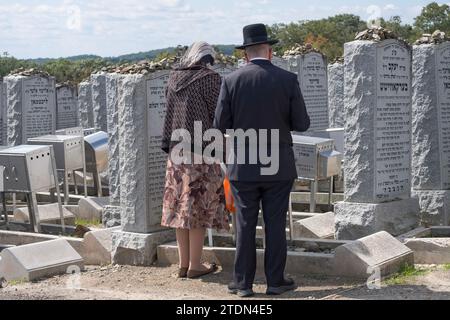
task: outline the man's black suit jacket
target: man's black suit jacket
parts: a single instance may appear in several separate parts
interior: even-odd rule
[[[253,60],[244,67],[227,76],[223,81],[215,116],[214,127],[226,133],[227,129],[241,129],[245,131],[249,129],[268,129],[278,129],[280,150],[279,157],[279,169],[277,173],[269,176],[261,174],[261,168],[270,166],[260,164],[259,159],[257,164],[239,164],[235,161],[228,165],[228,176],[230,181],[253,182],[283,181],[296,179],[297,175],[293,150],[292,131],[303,132],[308,130],[310,126],[310,121],[296,75],[275,66],[268,60]],[[269,137],[267,144],[268,151],[272,143]],[[236,153],[238,148],[243,147],[235,143],[234,148]],[[250,149],[248,141],[245,149]]]

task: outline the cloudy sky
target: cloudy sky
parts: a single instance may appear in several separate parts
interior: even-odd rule
[[[19,58],[59,57],[83,54],[95,54],[103,56],[113,56],[182,44],[186,45],[196,40],[204,40],[217,44],[241,43],[241,30],[243,25],[258,22],[269,24],[327,17],[339,13],[354,13],[366,19],[376,16],[390,17],[396,15],[402,16],[404,21],[412,23],[413,19],[430,0],[323,0],[317,1],[301,0],[121,0],[0,0],[0,53],[7,52]]]

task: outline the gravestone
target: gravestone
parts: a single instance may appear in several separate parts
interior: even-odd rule
[[[107,130],[109,137],[108,145],[109,163],[109,178],[110,204],[113,206],[120,206],[120,177],[119,173],[120,169],[119,144],[118,108],[118,91],[117,82],[121,74],[108,74],[106,78],[106,87],[107,109]]]
[[[93,121],[93,127],[98,131],[102,131],[107,132],[107,109],[106,86],[106,73],[91,74],[92,92],[92,99]]]
[[[330,128],[344,128],[345,123],[344,122],[345,117],[344,114],[344,64],[337,62],[332,64],[328,65],[328,90],[329,120],[329,124]]]
[[[0,81],[0,146],[5,146],[7,143],[7,114],[6,85],[7,84],[2,81]]]
[[[79,125],[85,129],[93,128],[94,124],[93,116],[92,97],[92,84],[88,81],[83,81],[78,86],[78,101],[79,121]]]
[[[77,127],[78,125],[78,116],[77,95],[77,91],[75,87],[65,84],[56,86],[57,119],[56,128],[58,130]]]
[[[10,146],[15,146],[26,143],[29,138],[54,134],[56,130],[56,101],[55,82],[54,78],[42,75],[22,76],[24,75],[10,75],[4,79],[7,85],[7,144]]]
[[[275,56],[273,56],[272,59],[272,64],[282,69],[287,70],[288,70],[288,66],[287,61],[286,59]]]
[[[346,116],[344,169],[345,183],[345,200],[335,205],[336,221],[336,235],[338,239],[353,240],[381,231],[386,231],[396,236],[415,228],[419,222],[419,200],[411,197],[411,123],[412,101],[411,78],[411,48],[403,42],[392,39],[380,42],[366,41],[356,41],[345,44],[345,112]]]
[[[441,44],[426,44],[414,46],[413,51],[413,167],[413,194],[419,198],[421,209],[422,222],[433,225],[450,225],[450,219],[450,42],[445,42]]]
[[[311,120],[311,126],[308,132],[322,131],[329,128],[328,101],[328,87],[327,64],[327,58],[318,52],[311,52],[305,54],[294,56],[287,56],[287,70],[298,75],[298,79],[308,113]]]
[[[174,232],[161,227],[162,203],[165,184],[165,173],[168,156],[161,150],[163,126],[165,115],[165,91],[170,71],[159,71],[146,75],[137,74],[131,75],[123,75],[118,81],[118,92],[119,136],[120,178],[121,189],[120,200],[122,227],[121,231],[113,233],[113,261],[118,264],[149,265],[155,261],[157,245],[174,239]]]
[[[210,68],[216,72],[223,78],[229,74],[233,72],[238,69],[235,66],[231,65],[219,64],[217,64]]]

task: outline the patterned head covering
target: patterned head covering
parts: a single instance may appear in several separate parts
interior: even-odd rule
[[[209,55],[215,60],[216,53],[213,47],[209,44],[205,42],[201,41],[200,42],[196,42],[191,45],[181,59],[180,64],[181,68],[188,68],[193,66],[197,63],[203,58]]]

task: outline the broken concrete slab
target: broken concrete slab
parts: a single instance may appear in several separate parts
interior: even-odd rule
[[[417,239],[407,239],[404,244],[414,252],[414,258],[416,264],[450,264],[450,238],[419,238]]]
[[[333,211],[328,213],[319,215],[309,218],[294,222],[294,238],[301,238],[324,239],[334,239],[335,233],[335,220]]]
[[[57,203],[53,204],[43,205],[38,205],[39,216],[41,223],[50,224],[61,224],[61,220],[60,216],[59,207]],[[29,222],[29,211],[27,207],[17,208],[14,212],[14,221],[26,223]],[[70,211],[63,207],[63,211],[64,219],[66,225],[75,225],[76,216]]]
[[[383,231],[342,246],[338,247],[335,254],[335,268],[338,274],[342,275],[367,279],[372,274],[378,271],[381,276],[388,275],[399,271],[405,264],[414,265],[414,255],[413,251],[387,232]]]
[[[49,241],[9,248],[2,251],[0,255],[0,278],[4,278],[8,281],[23,280],[28,281],[32,281],[46,277],[62,274],[67,272],[69,268],[75,268],[80,271],[84,269],[84,263],[82,258],[65,239],[59,239],[57,240]]]
[[[83,256],[86,265],[107,265],[111,264],[112,256],[112,232],[121,230],[119,228],[113,228],[109,229],[104,229],[92,231],[85,234],[83,248],[84,252]]]
[[[103,214],[103,209],[111,203],[109,197],[103,197],[99,198],[95,197],[90,197],[88,198],[83,198],[79,201],[78,208],[78,218],[92,221],[95,220],[101,221]]]

